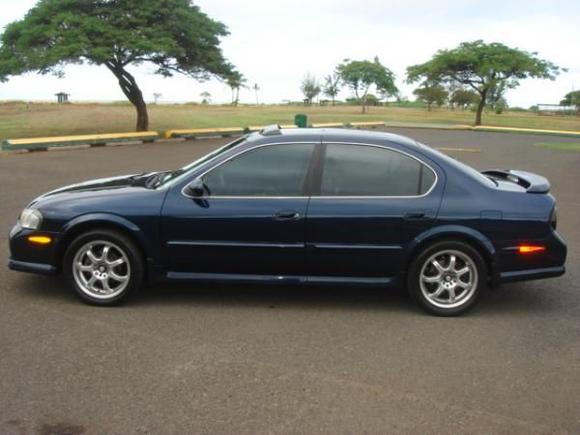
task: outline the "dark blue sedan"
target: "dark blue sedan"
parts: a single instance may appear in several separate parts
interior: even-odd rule
[[[566,245],[556,231],[556,205],[547,180],[539,175],[515,170],[492,170],[481,173],[421,143],[393,134],[333,129],[281,129],[275,126],[239,139],[181,169],[96,180],[59,189],[33,200],[23,212],[10,235],[11,258],[8,266],[14,270],[47,274],[63,273],[83,301],[99,305],[112,305],[125,300],[146,282],[167,281],[265,283],[388,286],[403,285],[423,308],[437,315],[457,315],[475,304],[485,287],[507,282],[560,276],[565,272]]]

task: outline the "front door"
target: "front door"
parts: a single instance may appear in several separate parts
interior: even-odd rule
[[[436,215],[441,197],[441,183],[437,183],[436,172],[416,158],[400,151],[379,146],[347,144],[325,144],[323,148],[322,167],[318,191],[313,193],[308,210],[307,231],[308,260],[312,281],[334,279],[347,276],[349,280],[373,283],[387,282],[402,271],[404,251],[417,235],[427,229]]]
[[[245,151],[211,169],[201,177],[207,192],[202,198],[190,198],[179,189],[174,189],[169,194],[163,209],[162,224],[162,240],[166,257],[166,266],[174,275],[185,274],[185,278],[207,277],[213,279],[220,275],[234,277],[241,275],[258,279],[257,275],[264,275],[281,280],[290,276],[302,276],[306,275],[305,256],[305,222],[308,203],[305,184],[315,144],[282,144],[261,146]]]

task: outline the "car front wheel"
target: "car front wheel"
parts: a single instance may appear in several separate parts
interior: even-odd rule
[[[433,314],[444,316],[452,316],[461,314],[476,304],[487,281],[487,273],[485,263],[478,251],[466,243],[455,241],[446,241],[436,243],[428,247],[419,254],[410,268],[408,282],[410,293],[424,309]]]
[[[79,297],[85,302],[95,305],[115,305],[125,300],[141,286],[143,279],[143,273],[144,269],[142,256],[133,242],[122,234],[108,230],[96,230],[82,234],[71,243],[65,255],[64,263],[68,280]]]

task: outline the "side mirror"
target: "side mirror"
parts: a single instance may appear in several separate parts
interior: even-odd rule
[[[186,186],[185,193],[191,197],[200,198],[204,196],[205,196],[206,191],[206,187],[201,179],[196,179]]]

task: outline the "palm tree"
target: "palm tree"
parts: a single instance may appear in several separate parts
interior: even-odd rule
[[[260,88],[258,84],[256,82],[253,87],[254,91],[255,91],[256,101],[256,105],[259,105],[258,90],[259,92]]]
[[[229,75],[226,81],[232,92],[232,105],[237,107],[239,100],[239,96],[240,88],[246,87],[247,79],[240,73],[236,71]]]

